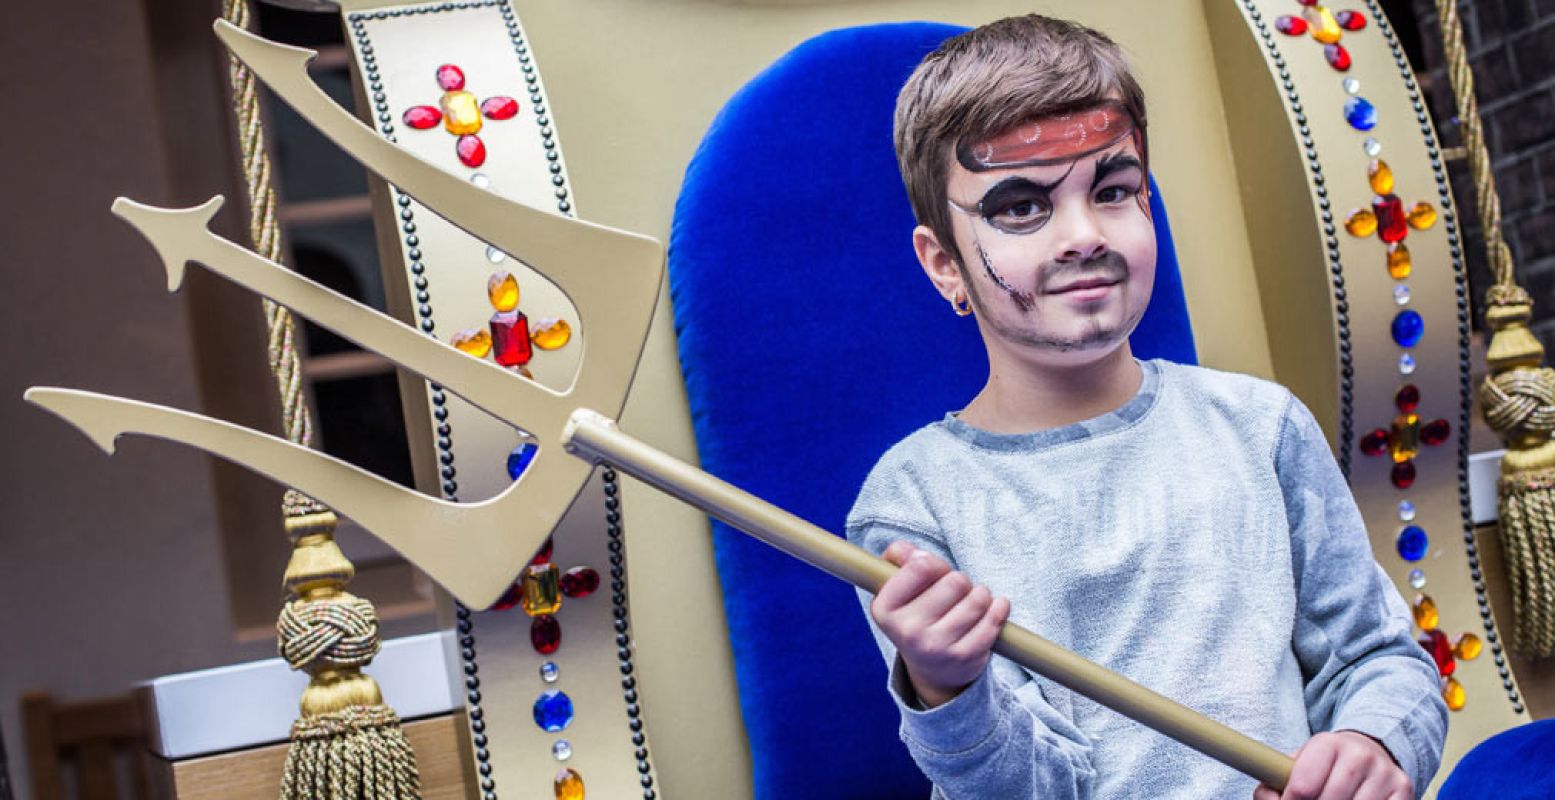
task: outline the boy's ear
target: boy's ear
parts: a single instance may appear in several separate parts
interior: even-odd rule
[[[928,277],[945,300],[954,304],[959,296],[963,301],[970,295],[957,259],[940,242],[936,234],[928,226],[920,225],[913,230],[913,245],[920,264]]]

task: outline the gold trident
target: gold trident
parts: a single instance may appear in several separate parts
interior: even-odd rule
[[[211,233],[206,226],[223,201],[219,196],[192,210],[158,209],[119,198],[112,210],[146,236],[164,262],[171,292],[180,286],[185,264],[192,261],[293,310],[459,395],[483,410],[536,436],[542,447],[520,479],[490,501],[458,504],[422,495],[317,451],[222,421],[169,408],[88,392],[37,386],[25,398],[67,420],[110,454],[117,436],[134,433],[186,444],[232,461],[321,500],[375,533],[470,607],[487,608],[506,589],[580,492],[595,464],[605,462],[855,586],[874,593],[898,568],[801,519],[619,431],[612,417],[620,413],[644,343],[663,271],[663,248],[650,238],[532,209],[475,187],[390,144],[333,103],[305,74],[314,51],[274,44],[220,20],[214,26],[222,42],[283,100],[369,169],[472,234],[542,272],[570,297],[589,332],[576,381],[559,393],[458,351]],[[1292,766],[1290,757],[1008,622],[993,649],[997,653],[1278,789],[1283,790]],[[557,445],[576,459],[550,458],[549,444]]]

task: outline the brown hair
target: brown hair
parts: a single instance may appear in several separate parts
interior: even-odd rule
[[[952,235],[947,200],[948,171],[954,147],[963,138],[982,139],[1037,117],[1074,111],[1108,99],[1121,99],[1140,133],[1142,163],[1149,164],[1144,148],[1146,119],[1143,92],[1132,75],[1122,51],[1108,36],[1075,23],[1033,14],[1002,19],[948,39],[918,65],[898,95],[895,116],[894,141],[900,169],[917,220],[928,227],[958,263],[962,260]]]

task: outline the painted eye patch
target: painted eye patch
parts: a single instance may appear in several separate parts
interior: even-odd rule
[[[1022,234],[1034,232],[1046,224],[1052,214],[1051,187],[1041,185],[1024,178],[1010,178],[997,184],[988,191],[977,205],[977,211],[987,223],[996,229],[1007,233]]]

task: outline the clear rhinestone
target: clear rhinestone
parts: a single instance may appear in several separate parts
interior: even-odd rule
[[[1372,157],[1376,157],[1381,153],[1382,149],[1381,143],[1375,137],[1367,137],[1363,143],[1363,147],[1366,154]]]
[[[1412,355],[1405,353],[1399,357],[1398,368],[1400,373],[1406,375],[1412,374],[1416,368],[1416,362]]]
[[[490,180],[488,176],[483,173],[478,172],[471,175],[470,180],[474,185],[483,188],[488,188],[490,185]]]
[[[1408,577],[1409,583],[1411,587],[1418,590],[1423,588],[1426,584],[1426,577],[1424,571],[1417,568],[1410,571]]]
[[[1407,305],[1411,299],[1411,292],[1407,284],[1399,284],[1394,286],[1393,291],[1393,295],[1395,303],[1400,306]]]
[[[1351,77],[1344,79],[1342,85],[1344,90],[1347,94],[1356,95],[1360,92],[1360,83],[1358,79]]]
[[[1414,504],[1410,501],[1404,500],[1399,502],[1398,511],[1399,519],[1406,522],[1414,520],[1416,516],[1416,510]]]
[[[557,681],[559,677],[559,668],[554,662],[546,661],[539,667],[540,676],[545,683],[553,683]]]
[[[568,740],[561,739],[554,742],[552,746],[552,753],[556,760],[561,761],[566,761],[572,756],[572,749]]]
[[[495,264],[502,263],[506,258],[506,254],[493,246],[488,246],[486,250],[486,256],[489,262]]]

